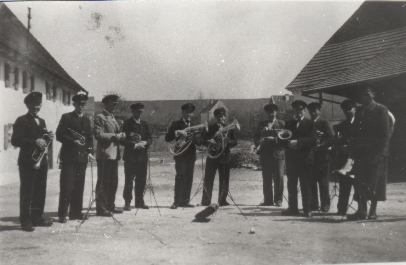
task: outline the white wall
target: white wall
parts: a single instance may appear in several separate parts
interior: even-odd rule
[[[4,147],[5,138],[4,133],[4,128],[6,124],[11,124],[15,122],[16,118],[26,113],[27,111],[25,104],[23,102],[24,98],[27,94],[23,93],[22,88],[22,70],[25,65],[18,65],[20,72],[20,80],[18,90],[16,90],[12,85],[9,89],[5,87],[4,76],[4,64],[6,60],[0,56],[0,98],[1,102],[0,113],[0,173],[11,172],[18,171],[17,162],[18,153],[19,149],[9,146],[6,151]],[[67,106],[62,103],[60,94],[62,90],[61,86],[59,86],[57,99],[56,103],[50,100],[46,100],[45,93],[45,78],[52,83],[52,78],[49,76],[45,76],[44,73],[34,73],[35,77],[35,91],[39,91],[44,94],[42,108],[39,114],[39,116],[45,120],[48,130],[55,132],[57,126],[60,118],[63,113],[74,110],[72,106]],[[53,146],[53,154],[54,168],[57,168],[57,156],[61,145],[54,139]],[[13,69],[15,65],[8,61],[12,68]],[[14,76],[12,73],[11,80],[13,80]]]

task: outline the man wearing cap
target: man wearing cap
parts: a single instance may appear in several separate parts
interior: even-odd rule
[[[176,174],[175,178],[174,199],[171,209],[175,209],[179,206],[184,207],[194,207],[190,202],[190,197],[193,180],[194,167],[196,158],[196,146],[193,141],[192,144],[182,153],[174,157],[175,161],[175,166]],[[195,107],[192,103],[186,103],[181,106],[182,115],[181,119],[173,122],[168,129],[165,138],[166,141],[169,142],[176,140],[180,135],[185,128],[190,127]]]
[[[355,116],[356,112],[356,103],[349,99],[342,101],[340,106],[346,118],[346,119],[335,126],[334,127],[336,134],[334,146],[337,154],[334,161],[337,168],[342,167],[352,155],[351,148],[351,144],[353,140],[357,134],[357,120]],[[339,181],[339,194],[337,208],[337,214],[343,216],[347,213],[352,184],[351,179],[347,176],[340,176]]]
[[[230,204],[226,200],[229,193],[230,164],[230,148],[231,148],[237,145],[237,140],[233,130],[229,130],[225,142],[225,150],[219,157],[215,158],[207,157],[206,162],[204,183],[203,184],[203,192],[201,204],[207,206],[211,204],[212,190],[215,177],[217,170],[219,173],[219,189],[218,202],[220,206],[226,206]],[[222,107],[221,107],[214,110],[214,115],[216,119],[216,123],[209,125],[207,133],[203,135],[204,144],[207,145],[210,143],[214,144],[216,143],[213,138],[220,129],[226,126],[226,119],[227,121],[226,110]]]
[[[115,208],[115,199],[118,183],[118,163],[120,156],[119,143],[125,138],[125,134],[121,132],[120,127],[113,114],[118,104],[119,96],[112,94],[105,96],[102,100],[104,110],[95,116],[94,125],[94,131],[97,142],[96,159],[97,160],[98,176],[96,187],[96,214],[99,216],[109,216],[113,213],[120,213],[123,211]]]
[[[359,119],[357,136],[354,141],[355,173],[356,181],[360,184],[355,186],[358,200],[358,208],[355,214],[346,216],[350,220],[362,220],[367,218],[367,201],[371,201],[371,205],[368,216],[369,219],[377,219],[377,202],[386,200],[386,188],[388,164],[389,144],[393,129],[391,118],[387,107],[374,101],[374,93],[372,88],[368,86],[359,88],[358,95],[358,100],[361,105],[361,107],[357,113]]]
[[[145,203],[143,197],[146,183],[148,158],[147,150],[152,142],[152,136],[148,125],[146,121],[140,119],[144,109],[144,105],[141,103],[134,103],[130,107],[133,116],[123,122],[123,131],[126,136],[122,143],[125,146],[123,158],[124,159],[125,183],[123,192],[123,196],[125,203],[124,210],[129,211],[131,203],[134,178],[135,178],[135,184],[134,188],[135,198],[135,207],[138,208],[148,209],[148,207]]]
[[[297,185],[299,180],[302,197],[303,213],[305,217],[312,217],[310,206],[311,201],[309,167],[306,161],[310,151],[313,140],[312,136],[313,126],[313,122],[305,116],[306,103],[301,100],[296,100],[291,104],[294,112],[294,118],[286,123],[286,128],[292,131],[292,137],[288,144],[288,148],[286,152],[286,161],[288,193],[288,208],[281,213],[284,215],[288,215],[295,216],[299,215],[298,204],[298,200],[297,195],[298,194]]]
[[[264,206],[270,206],[275,205],[279,207],[282,205],[283,190],[284,188],[283,176],[285,172],[285,149],[282,143],[278,139],[278,130],[284,129],[285,125],[285,122],[277,118],[278,105],[270,103],[264,106],[264,110],[267,116],[266,120],[260,121],[254,135],[254,144],[259,155],[262,168],[264,202],[259,205]],[[273,190],[272,189],[272,179],[274,183]]]
[[[72,98],[74,111],[62,115],[62,116],[56,131],[56,140],[62,143],[60,154],[61,171],[60,176],[60,191],[58,212],[59,222],[66,223],[66,217],[69,209],[69,220],[83,220],[84,216],[81,212],[82,208],[85,176],[89,154],[93,153],[93,139],[91,122],[88,116],[84,115],[84,111],[88,98],[87,94],[77,94]]]
[[[25,97],[24,102],[28,110],[27,114],[18,117],[13,126],[13,133],[11,139],[12,146],[20,147],[18,162],[20,177],[20,218],[21,226],[24,231],[30,232],[34,231],[34,226],[51,226],[52,222],[43,218],[45,202],[48,165],[46,152],[42,159],[39,168],[34,167],[35,161],[33,161],[32,156],[34,149],[43,150],[47,148],[47,143],[43,138],[43,134],[47,134],[52,142],[53,136],[52,132],[48,132],[44,120],[37,115],[42,106],[42,94],[39,92],[31,92]]]
[[[317,102],[312,102],[307,106],[311,119],[313,122],[313,142],[311,151],[308,160],[310,168],[311,180],[311,211],[318,211],[319,209],[323,212],[329,212],[330,207],[329,181],[331,156],[330,152],[332,140],[334,136],[334,132],[332,127],[328,121],[321,118],[321,104]],[[319,195],[320,193],[320,205],[319,202]]]

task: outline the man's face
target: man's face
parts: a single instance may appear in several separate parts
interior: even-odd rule
[[[42,106],[42,104],[40,103],[38,104],[34,103],[30,103],[32,104],[27,104],[28,111],[33,115],[37,115],[39,112]]]
[[[73,105],[75,109],[75,113],[76,112],[80,114],[82,114],[86,105],[87,102],[84,100],[78,100],[80,101],[73,102]]]
[[[217,122],[223,125],[226,123],[226,115],[220,115],[216,117]]]
[[[304,117],[305,113],[305,111],[304,107],[300,106],[294,108],[294,113],[297,119],[298,117],[298,119]]]
[[[348,109],[350,110],[346,110],[342,111],[344,112],[344,114],[348,120],[350,120],[354,117],[356,112],[356,108],[354,107],[352,108]]]
[[[369,90],[362,91],[359,97],[359,103],[365,106],[366,105],[370,104],[373,100],[374,99],[374,95],[372,91],[368,89]]]
[[[139,119],[144,111],[144,109],[133,109],[132,112],[132,114],[135,119]]]
[[[184,120],[185,118],[185,120],[190,122],[194,114],[193,112],[187,111],[182,111],[182,116]]]
[[[312,109],[308,111],[310,112],[309,113],[312,119],[314,120],[318,117],[320,116],[320,110],[318,109]]]
[[[269,111],[267,112],[266,112],[268,116],[269,119],[272,120],[276,117],[277,111]]]
[[[110,101],[106,102],[105,106],[106,110],[110,112],[111,113],[113,113],[116,109],[118,105],[118,101]]]

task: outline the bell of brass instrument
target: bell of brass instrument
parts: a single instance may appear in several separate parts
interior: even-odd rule
[[[208,157],[214,159],[218,158],[225,150],[226,147],[225,140],[227,138],[228,134],[229,131],[234,129],[239,130],[240,130],[240,125],[236,119],[234,119],[232,123],[219,129],[214,136],[213,139],[216,143],[209,143],[207,149],[208,153]]]
[[[190,145],[192,144],[193,140],[193,136],[197,133],[201,132],[205,130],[207,131],[208,126],[207,122],[193,126],[189,127],[179,131],[182,131],[183,133],[179,135],[178,139],[171,145],[170,144],[169,150],[174,156],[178,156],[187,150]]]
[[[34,148],[32,155],[32,159],[34,163],[33,168],[35,169],[39,169],[41,165],[41,162],[46,153],[49,146],[52,142],[52,139],[49,133],[50,132],[45,132],[41,138],[46,141],[46,145],[44,149],[37,147]]]
[[[262,137],[260,143],[256,149],[255,150],[258,155],[261,151],[263,146],[263,141],[268,138],[270,137],[274,138],[276,143],[285,143],[289,140],[290,140],[293,134],[291,130],[285,129],[273,129],[271,124],[271,126],[270,126],[265,127],[265,131],[272,134],[267,136]]]
[[[277,136],[279,141],[287,141],[291,139],[293,135],[292,131],[287,129],[280,129],[278,130],[277,131]]]
[[[75,140],[79,140],[80,145],[82,145],[82,146],[86,144],[86,140],[85,136],[84,136],[78,132],[70,128],[67,128],[67,129],[72,135]]]

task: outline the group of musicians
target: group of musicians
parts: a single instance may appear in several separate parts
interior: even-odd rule
[[[377,201],[385,200],[388,148],[394,122],[393,117],[386,107],[374,101],[373,90],[367,87],[359,89],[358,100],[360,107],[353,101],[346,100],[340,105],[347,119],[333,128],[328,121],[321,119],[321,104],[296,100],[292,103],[293,119],[286,121],[278,119],[278,106],[271,103],[263,107],[267,118],[259,123],[254,134],[255,149],[259,155],[262,169],[264,199],[260,206],[281,206],[284,196],[284,175],[287,174],[288,208],[282,211],[282,215],[299,215],[298,200],[298,181],[300,186],[304,216],[311,217],[314,211],[328,212],[330,208],[330,197],[329,184],[331,172],[342,167],[350,161],[354,161],[353,168],[344,173],[338,173],[340,186],[338,208],[338,215],[346,215],[352,186],[356,189],[354,197],[358,204],[358,210],[347,218],[353,220],[372,219],[376,218]],[[60,154],[60,191],[58,213],[58,221],[65,224],[68,220],[83,220],[87,217],[82,213],[83,195],[87,163],[95,159],[97,164],[96,203],[96,216],[108,216],[130,210],[134,191],[134,204],[136,208],[149,209],[144,200],[148,169],[148,149],[152,142],[151,130],[142,117],[144,106],[141,102],[130,105],[132,115],[121,126],[115,118],[114,113],[119,103],[119,96],[111,94],[102,99],[104,110],[94,117],[94,127],[84,111],[88,98],[87,94],[78,94],[72,97],[74,110],[62,116],[56,131],[56,140],[62,143]],[[175,177],[174,200],[170,208],[195,207],[190,203],[197,146],[212,146],[218,144],[217,137],[221,131],[221,152],[215,156],[208,156],[206,161],[201,204],[205,206],[210,205],[214,180],[217,170],[219,174],[219,184],[218,205],[223,206],[229,205],[230,149],[238,144],[234,128],[227,124],[227,114],[225,108],[217,108],[214,112],[215,122],[197,134],[189,135],[195,106],[189,102],[181,106],[181,117],[169,126],[165,138],[168,143],[183,138],[191,139],[185,149],[174,155],[176,173]],[[54,136],[52,132],[47,131],[45,121],[38,116],[42,103],[42,93],[32,92],[23,99],[29,112],[17,119],[13,127],[12,144],[20,148],[18,163],[20,175],[20,220],[23,231],[34,231],[34,226],[51,226],[52,222],[43,218],[47,176],[47,149]],[[125,183],[123,193],[125,204],[123,210],[115,205],[118,182],[118,163],[121,158],[120,145],[124,145],[124,163]],[[38,160],[33,159],[33,151],[44,151]],[[96,151],[93,150],[93,136],[97,141]],[[370,211],[367,216],[367,201],[371,201]],[[307,108],[310,118],[306,114]]]

